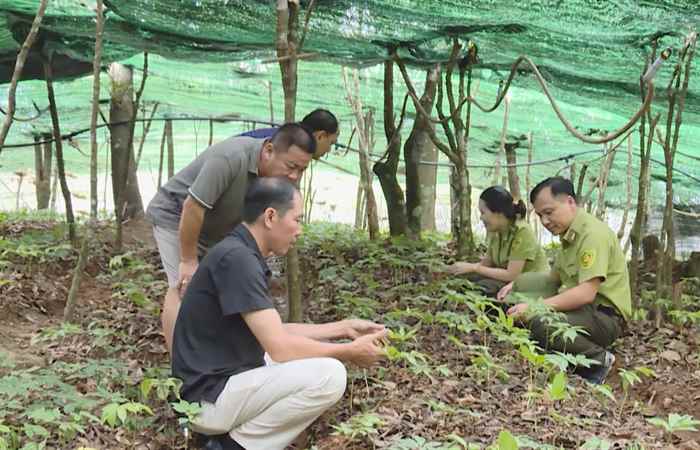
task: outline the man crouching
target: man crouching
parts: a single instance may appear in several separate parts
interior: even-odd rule
[[[202,403],[202,412],[193,425],[194,430],[207,435],[220,435],[221,448],[283,449],[319,416],[341,398],[346,386],[346,369],[340,361],[353,363],[365,367],[378,362],[384,355],[378,341],[387,335],[384,326],[362,320],[348,320],[318,325],[294,323],[283,324],[269,296],[268,287],[269,270],[263,258],[273,255],[283,256],[301,233],[302,199],[299,190],[285,178],[256,178],[250,184],[244,201],[243,222],[209,252],[200,264],[184,296],[175,326],[172,371],[183,383],[181,395],[186,401]],[[329,343],[323,341],[344,338],[355,339],[347,343]],[[274,361],[266,365],[265,352]]]

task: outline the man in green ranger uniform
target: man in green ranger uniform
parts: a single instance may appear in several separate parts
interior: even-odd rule
[[[526,273],[500,291],[497,298],[503,301],[510,292],[521,293],[533,298],[543,298],[543,302],[556,311],[563,313],[568,323],[583,329],[573,341],[567,341],[560,335],[553,335],[555,329],[541,316],[527,317],[528,303],[517,303],[508,310],[508,314],[526,320],[533,336],[543,348],[575,354],[581,354],[598,363],[588,368],[580,366],[575,372],[594,384],[602,383],[612,367],[615,358],[607,349],[622,334],[623,323],[631,317],[631,297],[626,260],[615,233],[606,224],[577,206],[573,185],[570,181],[561,177],[553,177],[540,182],[531,192],[530,199],[542,223],[551,233],[560,237],[561,247],[550,274]]]

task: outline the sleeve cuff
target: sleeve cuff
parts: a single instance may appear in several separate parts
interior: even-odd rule
[[[188,187],[188,194],[196,201],[201,205],[206,208],[210,210],[213,209],[213,206],[207,203],[202,200],[195,194],[193,192],[190,187],[189,189]]]

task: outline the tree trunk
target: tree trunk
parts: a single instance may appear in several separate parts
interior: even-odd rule
[[[148,120],[143,128],[141,138],[140,138],[138,150],[136,154],[136,158],[134,171],[137,173],[140,166],[140,163],[144,146],[153,121],[155,115],[159,105],[160,104],[156,102],[154,105]],[[210,128],[210,141],[209,146],[211,146],[212,132],[212,128]],[[145,108],[144,110],[144,117],[145,115]],[[210,120],[210,124],[212,123]]]
[[[400,130],[395,126],[393,96],[393,61],[387,60],[384,65],[384,127],[387,143],[386,161],[382,160],[375,163],[373,169],[379,180],[386,202],[390,232],[391,236],[405,235],[407,230],[407,223],[404,193],[397,179],[398,162],[400,158],[401,142]]]
[[[664,150],[666,174],[666,198],[661,236],[662,250],[663,257],[659,259],[657,275],[657,298],[673,299],[673,268],[675,264],[675,233],[673,215],[673,175],[674,163],[688,88],[692,61],[695,49],[697,36],[694,31],[686,39],[686,47],[680,53],[678,65],[676,69],[676,79],[675,86],[672,90],[673,79],[669,87],[669,105]],[[660,325],[661,314],[660,307],[657,311],[657,326]]]
[[[369,230],[370,239],[374,240],[379,237],[379,226],[376,202],[372,186],[372,173],[370,169],[370,162],[369,155],[373,147],[373,135],[374,120],[370,109],[365,115],[360,95],[358,71],[354,69],[352,86],[348,81],[347,72],[344,67],[342,73],[347,94],[347,98],[355,117],[358,135],[359,147],[360,181],[356,206],[356,228],[362,228],[366,218]]]
[[[410,234],[417,238],[423,229],[423,223],[428,222],[435,228],[434,208],[435,198],[436,166],[424,167],[421,163],[427,153],[434,155],[432,159],[437,161],[437,153],[429,133],[431,128],[430,117],[426,117],[422,114],[417,113],[412,130],[404,146],[404,156],[406,172],[406,210]],[[440,79],[436,70],[429,70],[426,75],[424,91],[419,103],[428,114],[432,111],[434,105],[437,83]],[[428,204],[424,203],[424,199],[432,199],[432,211]],[[425,179],[421,178],[422,174],[428,175]],[[430,216],[432,212],[432,220],[427,220]]]
[[[504,116],[499,148],[496,159],[495,164],[493,179],[493,184],[495,185],[501,183],[501,168],[502,160],[506,155],[506,150],[505,143],[507,134],[509,118],[510,104],[510,95],[506,94],[504,101]]]
[[[515,150],[511,148],[505,148],[507,168],[509,187],[511,194],[513,198],[516,203],[521,200],[520,183],[519,177],[517,172],[517,168],[515,165],[517,161],[516,156]]]
[[[625,231],[630,211],[632,206],[632,164],[633,148],[631,135],[627,138],[628,156],[627,163],[626,186],[626,205],[624,209],[619,230],[617,234],[618,240],[622,241]]]
[[[52,66],[50,54],[47,60],[43,60],[44,72],[48,95],[49,107],[53,129],[53,134],[56,150],[57,171],[64,200],[68,227],[69,238],[72,244],[76,244],[75,220],[72,205],[71,194],[66,180],[61,131],[53,87]]]
[[[596,211],[596,215],[599,219],[604,221],[606,212],[605,198],[610,172],[613,165],[615,156],[617,151],[611,148],[611,144],[607,144],[604,148],[609,152],[605,160],[604,164],[602,164],[598,181],[598,199]]]
[[[165,123],[165,127],[164,132],[166,138],[167,144],[167,172],[168,180],[174,176],[174,150],[173,131],[173,127],[172,120],[167,119]]]
[[[50,141],[43,144],[37,143],[43,139],[48,140],[51,136],[41,135],[35,135],[35,182],[36,188],[37,210],[48,209],[51,195],[52,153],[52,147]]]
[[[90,216],[93,220],[97,218],[98,210],[98,155],[97,132],[97,119],[99,108],[100,78],[101,70],[102,44],[103,39],[104,21],[103,0],[96,0],[96,25],[95,44],[93,66],[93,84],[90,132],[91,149],[90,158]]]
[[[166,135],[166,129],[164,125],[160,146],[159,153],[158,179],[157,177],[157,189],[159,189],[162,185],[164,158],[165,149]]]
[[[77,264],[74,270],[72,281],[64,309],[64,314],[63,318],[64,322],[72,322],[74,318],[78,296],[77,296],[87,261],[88,256],[89,244],[91,237],[88,230],[83,238],[83,239]]]
[[[295,118],[295,111],[297,91],[297,48],[298,4],[287,0],[277,0],[276,49],[281,73],[284,96],[285,116],[285,122],[293,122]],[[287,255],[286,266],[289,302],[289,321],[294,322],[301,322],[303,318],[302,283],[300,272],[299,256],[296,247],[291,247]]]
[[[461,259],[472,256],[475,250],[471,226],[471,189],[469,177],[469,173],[466,167],[466,161],[456,167],[454,180],[455,184],[454,188],[457,196],[459,206],[458,211],[459,222],[456,235],[457,253],[457,257]]]
[[[649,129],[650,130],[648,138],[646,136],[647,116],[642,116],[640,124],[640,171],[638,183],[638,192],[637,207],[635,217],[628,242],[631,244],[631,262],[629,274],[633,305],[636,309],[639,305],[640,288],[639,283],[639,269],[640,249],[642,237],[644,221],[646,215],[649,178],[649,168],[654,129],[659,118],[658,114],[655,118],[650,120]]]
[[[112,83],[110,109],[110,123],[120,123],[110,127],[111,139],[111,159],[113,196],[116,217],[122,223],[127,220],[143,214],[143,205],[139,189],[132,143],[132,136],[133,126],[130,122],[134,119],[133,82],[133,72],[131,68],[114,62],[109,69],[109,73]]]

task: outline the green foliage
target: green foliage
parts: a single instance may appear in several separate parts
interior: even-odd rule
[[[171,403],[173,410],[178,413],[181,417],[177,418],[180,425],[185,425],[193,422],[197,417],[201,413],[202,409],[201,405],[197,402],[189,402],[180,399],[178,402]]]
[[[646,420],[653,425],[662,428],[664,432],[669,434],[681,431],[698,431],[698,426],[700,422],[689,415],[680,415],[672,412],[667,419],[656,417]]]
[[[51,341],[62,340],[70,336],[80,334],[84,331],[79,325],[64,322],[56,327],[51,327],[43,329],[31,339],[32,346],[42,342]]]
[[[398,363],[403,365],[416,375],[424,375],[430,377],[433,371],[433,369],[430,364],[430,358],[425,354],[415,350],[409,351],[401,351],[393,346],[387,346],[385,349],[387,360]]]
[[[498,441],[497,439],[497,445],[492,449],[497,450],[518,450],[520,447],[515,437],[507,430],[504,430],[499,433]]]
[[[609,450],[613,448],[613,444],[607,440],[596,437],[592,437],[585,442],[581,448],[581,450]]]
[[[140,385],[141,394],[144,401],[148,400],[150,392],[155,389],[156,396],[159,400],[164,401],[166,400],[171,392],[179,399],[179,391],[182,383],[179,379],[173,378],[157,379],[159,378],[144,378]]]
[[[114,429],[117,425],[125,425],[131,428],[135,426],[134,420],[134,416],[138,416],[144,414],[153,415],[153,411],[147,406],[141,403],[135,402],[126,402],[122,403],[108,403],[102,410],[101,421]]]
[[[480,447],[474,444],[469,444],[460,437],[455,435],[451,435],[450,438],[452,442],[447,443],[435,441],[429,441],[422,437],[411,437],[400,439],[389,447],[389,450],[460,450],[464,449],[469,450],[478,450]]]
[[[623,368],[619,369],[618,373],[622,382],[623,391],[628,392],[630,388],[637,384],[641,382],[643,377],[655,377],[656,375],[654,371],[646,367],[636,367],[629,370]]]
[[[491,354],[489,348],[485,346],[470,346],[469,353],[472,355],[471,360],[472,365],[467,370],[470,374],[478,380],[485,380],[486,382],[490,382],[491,378],[495,377],[503,381],[507,380],[509,376],[507,372],[495,359]]]
[[[547,388],[547,394],[549,398],[553,401],[559,401],[564,400],[569,397],[568,390],[568,380],[565,372],[558,372],[554,377],[552,381]]]
[[[363,414],[355,415],[347,421],[338,425],[333,426],[334,434],[338,434],[354,439],[360,437],[364,438],[378,433],[378,428],[384,424],[383,419],[374,413],[365,413]]]
[[[0,404],[4,405],[0,410],[0,448],[18,448],[28,445],[39,445],[48,440],[61,442],[63,447],[90,428],[103,424],[113,427],[124,426],[134,429],[147,428],[148,423],[136,418],[146,415],[153,415],[151,407],[135,401],[139,391],[123,384],[131,378],[130,369],[123,361],[112,359],[90,359],[84,362],[76,363],[58,362],[49,367],[37,369],[15,370],[0,378]],[[173,389],[174,382],[170,379],[151,381],[149,390],[154,390],[159,397],[166,389]]]
[[[24,235],[18,239],[10,239],[0,238],[0,258],[5,258],[13,260],[22,260],[25,264],[53,262],[65,259],[73,255],[74,251],[70,244],[59,242],[52,236],[42,235],[38,237],[33,237],[30,235]]]
[[[139,258],[132,252],[128,252],[112,257],[109,262],[109,267],[111,272],[110,279],[115,280],[112,284],[113,292],[113,297],[127,300],[139,307],[149,309],[153,314],[157,314],[159,307],[150,299],[160,295],[166,286],[165,282],[156,278],[154,275],[156,272],[155,267]]]

